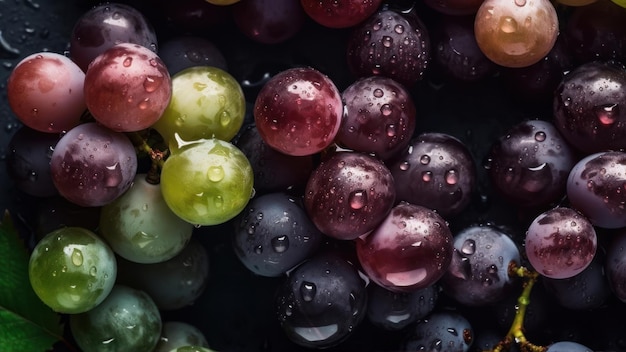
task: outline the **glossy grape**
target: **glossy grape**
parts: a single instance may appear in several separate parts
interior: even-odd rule
[[[273,148],[285,154],[298,156],[315,154],[329,146],[333,141],[339,130],[343,111],[343,106],[340,93],[332,80],[316,69],[310,68],[293,68],[281,72],[272,77],[263,87],[256,98],[254,109],[254,115],[256,126],[265,142]]]
[[[216,67],[227,72],[227,63],[225,57],[217,46],[211,41],[202,37],[196,36],[177,36],[161,44],[159,48],[158,54],[167,67],[171,76],[187,68],[197,66],[207,66]]]
[[[92,232],[86,229],[75,227],[66,227],[49,233],[40,240],[35,247],[30,257],[29,266],[29,280],[37,296],[47,305],[57,312],[74,314],[89,311],[101,303],[110,293],[115,283],[117,272],[117,265],[115,255],[108,245]]]
[[[57,133],[69,130],[79,124],[81,115],[86,108],[83,90],[85,74],[78,66],[65,56],[49,52],[42,52],[29,55],[20,61],[11,72],[6,87],[8,102],[12,110],[21,122],[33,129],[48,133]]]
[[[161,336],[157,345],[154,350],[154,352],[169,352],[177,348],[187,346],[195,346],[208,348],[209,346],[205,336],[199,328],[187,323],[179,321],[167,321],[162,323],[162,329]]]
[[[550,122],[539,120],[527,120],[512,126],[508,131],[492,144],[485,165],[495,190],[512,203],[525,207],[544,206],[561,199],[564,194],[569,173],[576,161],[575,153],[554,125]]]
[[[593,225],[605,228],[620,228],[626,226],[626,210],[624,206],[626,199],[626,193],[623,186],[626,182],[626,153],[616,151],[591,154],[576,163],[569,175],[567,183],[567,195],[572,207],[576,209],[586,216]]]
[[[164,164],[161,174],[161,186],[164,198],[167,204],[174,213],[186,221],[196,225],[213,225],[225,222],[236,216],[247,204],[253,193],[253,171],[246,157],[240,150],[230,143],[216,139],[205,139],[187,143],[175,154],[170,156]]]
[[[74,128],[64,135],[57,144],[52,155],[50,163],[53,182],[61,195],[67,199],[81,206],[100,206],[110,203],[129,188],[136,173],[137,167],[137,157],[133,145],[125,135],[112,131],[96,123],[85,123]]]
[[[99,232],[117,254],[131,261],[142,263],[153,263],[165,261],[173,257],[184,249],[191,237],[193,229],[193,225],[176,216],[167,205],[163,198],[160,185],[147,182],[145,174],[138,174],[134,179],[131,187],[121,196],[112,202],[102,207]]]
[[[590,222],[574,210],[564,207],[558,207],[547,211],[536,217],[530,225],[526,234],[525,243],[526,254],[534,269],[543,275],[550,278],[561,279],[569,278],[582,272],[591,262],[595,256],[597,245],[597,238],[595,230]]]
[[[383,0],[344,0],[336,1],[324,0],[320,1],[316,0],[300,0],[302,7],[308,16],[321,25],[331,28],[345,28],[354,26],[365,20],[376,12]]]
[[[424,318],[434,310],[438,300],[438,294],[439,286],[433,285],[411,292],[393,292],[371,282],[368,286],[368,299],[367,316],[370,322],[386,330],[401,330],[420,319]]]
[[[58,194],[52,180],[50,168],[50,157],[60,137],[56,134],[46,133],[31,129],[27,126],[22,126],[13,136],[10,141],[8,146],[9,152],[6,162],[6,168],[16,187],[28,194],[40,197],[45,197]]]
[[[145,16],[135,8],[122,3],[106,3],[94,7],[82,15],[75,23],[71,33],[69,50],[71,58],[85,73],[91,61],[111,47],[121,43],[135,43],[157,52],[157,40],[155,31]]]
[[[443,276],[451,262],[453,253],[452,235],[445,221],[435,212],[427,208],[405,202],[401,202],[392,209],[390,213],[381,224],[368,235],[358,239],[356,248],[359,261],[370,279],[381,286],[395,292],[409,292],[424,288],[433,284]]]
[[[416,125],[416,108],[410,93],[404,86],[389,78],[381,76],[372,76],[357,80],[344,90],[341,95],[345,105],[345,111],[339,131],[336,138],[336,142],[346,148],[365,153],[373,153],[382,159],[387,159],[408,145]]]
[[[168,105],[172,94],[171,79],[167,68],[160,58],[152,51],[138,44],[122,43],[108,49],[92,61],[86,73],[84,87],[86,104],[90,112],[99,123],[113,130],[127,132],[138,131],[152,126],[161,116]]]
[[[85,352],[98,351],[126,351],[151,352],[159,341],[162,325],[160,313],[156,305],[149,295],[142,291],[118,284],[113,289],[105,301],[90,311],[79,314],[71,315],[69,321],[72,333],[79,347]]]
[[[131,262],[122,258],[118,258],[118,283],[126,285],[145,292],[152,298],[160,310],[176,310],[193,304],[204,291],[207,285],[209,276],[209,254],[203,245],[193,238],[186,247],[174,257],[164,262],[149,264]]]
[[[446,273],[440,281],[444,292],[458,302],[470,306],[482,306],[494,303],[501,300],[509,294],[517,281],[509,275],[509,269],[511,265],[517,266],[521,265],[520,253],[516,245],[508,235],[495,227],[486,225],[478,226],[474,225],[466,228],[454,236],[454,255]]]
[[[233,138],[242,126],[245,112],[245,100],[243,92],[237,81],[225,71],[216,67],[206,66],[196,66],[181,71],[172,78],[172,98],[160,118],[153,126],[167,142],[172,150],[178,148],[177,138],[187,141],[192,141],[204,138],[208,139],[213,138],[229,141]]]
[[[369,17],[366,21],[358,25],[350,35],[347,47],[347,56],[349,67],[357,77],[367,77],[373,75],[381,75],[389,77],[409,87],[421,80],[427,68],[430,57],[430,37],[425,26],[415,13],[403,14],[390,10],[382,10]]]
[[[312,255],[319,247],[324,237],[311,221],[303,208],[296,199],[284,193],[270,193],[256,198],[251,201],[234,222],[234,232],[233,243],[235,252],[244,265],[251,271],[259,275],[272,277],[282,275]]]
[[[311,175],[307,183],[304,200],[304,204],[309,215],[314,224],[325,234],[338,239],[349,240],[354,239],[374,229],[389,213],[395,202],[396,196],[392,174],[382,162],[369,155],[352,152],[338,152],[320,164]]]
[[[295,36],[303,26],[306,16],[304,11],[298,1],[290,0],[241,0],[233,6],[233,20],[239,30],[248,37],[255,41],[266,44],[275,44],[283,42]]]
[[[289,339],[299,345],[311,348],[322,348],[334,346],[347,338],[357,327],[365,317],[367,297],[367,292],[364,281],[360,277],[355,267],[337,254],[330,252],[317,255],[296,268],[278,288],[276,302],[278,320]]]
[[[547,55],[554,45],[558,34],[559,22],[556,12],[550,0],[529,1],[525,0],[484,0],[477,12],[475,18],[475,34],[478,45],[488,58],[501,66],[510,67],[523,67],[531,65],[537,62]]]
[[[626,84],[626,69],[620,64],[608,62],[595,61],[578,66],[566,75],[556,89],[554,94],[553,107],[555,124],[568,142],[572,144],[575,148],[588,154],[609,149],[618,149],[626,147],[626,123],[626,111],[622,112],[621,106],[626,105],[626,93],[623,88]]]
[[[476,169],[473,158],[466,146],[458,139],[448,134],[431,132],[432,133],[423,133],[415,137],[407,147],[393,158],[393,162],[388,163],[393,176],[398,199],[435,210],[443,217],[450,217],[458,214],[468,206],[475,190],[476,180]]]
[[[474,331],[469,321],[462,314],[452,311],[436,312],[421,320],[411,327],[403,344],[403,350],[408,351],[418,351],[422,350],[435,351],[445,349],[447,351],[467,352],[472,344],[474,336]]]

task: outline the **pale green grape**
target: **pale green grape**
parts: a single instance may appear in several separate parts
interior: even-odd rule
[[[177,73],[172,79],[172,97],[169,104],[161,117],[153,126],[164,138],[173,152],[179,147],[174,134],[185,140],[192,140],[214,138],[229,141],[233,138],[242,126],[245,113],[245,98],[240,85],[229,73],[216,67],[206,66],[197,66],[188,68]]]
[[[118,284],[113,289],[107,298],[97,307],[87,312],[70,316],[70,327],[74,338],[83,352],[129,351],[136,352],[151,352],[159,341],[162,325],[160,313],[157,307],[149,295],[142,291]]]
[[[193,232],[193,225],[183,220],[172,212],[163,199],[160,185],[147,182],[145,174],[138,174],[129,190],[114,201],[102,207],[100,219],[100,232],[103,237],[117,254],[131,261],[142,263],[156,263],[170,259],[180,252],[188,242]]]
[[[153,352],[168,352],[179,347],[192,346],[204,347],[208,348],[209,346],[205,336],[198,328],[188,323],[176,321],[163,322],[163,326],[160,340]]]
[[[253,170],[246,156],[236,147],[231,143],[215,139],[205,139],[187,143],[175,154],[171,155],[165,162],[161,174],[161,187],[165,201],[174,213],[186,221],[198,225],[213,225],[223,223],[233,218],[245,207],[253,194]]]
[[[29,263],[29,276],[30,282],[37,296],[47,305],[57,312],[66,313],[79,313],[87,311],[101,303],[111,291],[116,279],[117,271],[117,264],[115,256],[110,247],[94,233],[86,229],[77,227],[67,227],[59,229],[48,234],[39,241],[31,255]]]

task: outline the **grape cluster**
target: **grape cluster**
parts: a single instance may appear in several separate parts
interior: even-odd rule
[[[29,281],[38,298],[66,320],[66,341],[54,346],[55,351],[304,351],[308,350],[497,351],[626,351],[621,332],[626,326],[626,211],[625,92],[626,76],[625,9],[618,0],[482,0],[368,1],[252,0],[157,0],[152,4],[132,0],[83,4],[67,37],[67,52],[33,51],[17,59],[6,80],[6,101],[18,128],[9,138],[5,164],[14,191],[6,202],[30,240]]]

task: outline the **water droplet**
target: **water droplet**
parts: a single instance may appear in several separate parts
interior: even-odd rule
[[[282,253],[286,251],[289,247],[289,239],[288,237],[283,235],[284,236],[279,236],[272,238],[271,242],[273,250],[278,253]]]
[[[399,167],[401,169],[399,170],[405,171],[409,169],[410,167],[410,163],[407,161],[405,161],[401,163]]]
[[[377,98],[379,98],[383,97],[384,93],[382,89],[378,88],[377,88],[373,91],[373,95]]]
[[[515,4],[520,7],[522,7],[526,5],[526,0],[515,0]]]
[[[542,131],[537,131],[539,132],[536,132],[534,137],[536,141],[541,142],[545,141],[546,139],[546,133]]]
[[[132,65],[133,59],[132,57],[126,57],[123,61],[123,66],[126,67],[130,67]]]
[[[615,123],[618,118],[619,114],[619,105],[615,103],[616,104],[607,104],[594,107],[595,112],[597,117],[601,124],[606,125],[611,125]]]
[[[143,82],[143,86],[146,92],[151,93],[158,89],[162,82],[162,78],[154,76],[147,76]]]
[[[228,111],[224,111],[220,114],[219,121],[220,119],[220,124],[224,127],[226,127],[231,123],[232,119],[230,114]]]
[[[393,44],[393,38],[392,38],[388,36],[384,36],[382,39],[382,43],[384,47],[388,48],[392,46]]]
[[[394,27],[394,31],[398,34],[402,34],[404,31],[404,26],[400,24],[398,24]]]
[[[355,210],[361,209],[362,207],[366,205],[367,201],[367,193],[363,190],[358,190],[350,193],[349,198],[349,203],[351,208]]]
[[[219,196],[215,196],[213,200],[215,207],[220,208],[223,206],[224,201],[222,197],[222,196],[217,195]]]
[[[138,107],[140,110],[144,110],[148,109],[150,105],[149,100],[149,98],[147,98],[138,103]]]
[[[300,290],[300,291],[302,298],[305,302],[311,302],[314,298],[316,294],[316,289],[317,289],[315,284],[310,282],[305,281],[301,283]]]
[[[81,250],[74,248],[71,255],[71,259],[72,263],[76,266],[81,266],[83,262],[83,254]]]
[[[425,154],[420,157],[420,163],[423,165],[428,165],[430,163],[431,159],[428,155]]]
[[[380,109],[381,113],[385,116],[387,116],[391,115],[392,111],[392,107],[388,104],[383,104]]]
[[[430,182],[432,178],[432,172],[430,171],[426,171],[422,172],[422,180],[425,182]]]
[[[210,181],[214,182],[218,182],[222,180],[224,178],[225,174],[223,169],[222,166],[210,166],[208,170],[207,174]]]
[[[203,89],[207,88],[207,84],[200,82],[194,82],[192,85],[192,86],[195,90],[200,91],[205,90]]]
[[[465,240],[461,247],[461,252],[466,255],[473,255],[475,252],[476,246],[475,241],[471,239],[466,239],[468,240]]]
[[[447,184],[451,185],[455,185],[458,181],[458,174],[455,169],[451,169],[447,171],[445,175],[445,180]]]
[[[499,26],[501,31],[508,34],[517,32],[517,23],[514,18],[513,18],[509,16],[502,16],[500,20]]]
[[[93,277],[95,277],[97,274],[97,268],[94,266],[93,265],[90,269],[89,274]]]
[[[257,254],[262,254],[263,250],[263,247],[261,245],[257,245],[254,249],[254,252]]]
[[[117,187],[122,181],[123,177],[119,163],[116,162],[115,164],[106,167],[107,173],[106,171],[105,180],[105,186],[108,187],[112,187],[110,188]]]
[[[388,138],[389,137],[394,137],[396,134],[396,128],[395,124],[388,124],[386,130]]]

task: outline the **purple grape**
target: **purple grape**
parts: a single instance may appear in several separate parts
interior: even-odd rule
[[[476,179],[476,170],[473,158],[466,146],[456,138],[450,135],[432,132],[434,133],[424,133],[414,138],[404,151],[400,152],[388,164],[393,176],[398,200],[426,207],[435,210],[445,218],[456,215],[465,209],[470,202],[475,189]]]
[[[309,257],[318,249],[324,236],[309,219],[304,209],[300,206],[295,198],[283,193],[270,193],[251,200],[234,222],[234,229],[233,246],[238,257],[249,270],[259,275],[272,277],[281,275]]]
[[[444,292],[459,303],[470,306],[481,306],[494,303],[501,300],[510,293],[517,280],[509,275],[509,265],[521,265],[520,253],[517,246],[509,236],[496,227],[487,225],[475,225],[466,228],[454,236],[454,252],[450,266],[440,281]]]
[[[50,161],[51,173],[54,184],[61,195],[72,202],[82,206],[101,206],[112,202],[129,188],[135,176],[137,168],[137,156],[132,143],[124,134],[112,131],[96,123],[92,122],[80,125],[70,130],[60,139],[55,148]]]
[[[347,49],[347,56],[350,69],[358,77],[365,77],[373,75],[380,75],[389,77],[409,87],[421,80],[427,68],[430,57],[430,39],[426,28],[422,22],[415,13],[404,14],[390,10],[383,9],[355,27],[349,39]]]
[[[424,318],[434,310],[438,300],[438,296],[439,286],[433,285],[410,292],[393,292],[374,283],[370,283],[368,287],[368,299],[367,316],[370,322],[379,327],[386,330],[401,330],[420,319]]]
[[[414,132],[416,121],[416,107],[410,94],[404,86],[389,78],[380,76],[370,76],[358,80],[343,91],[342,98],[345,103],[344,114],[340,128],[336,138],[336,142],[346,148],[361,152],[372,153],[383,159],[387,159],[407,146]]]
[[[433,313],[424,319],[417,322],[414,326],[410,328],[406,338],[403,344],[402,351],[438,351],[461,352],[467,352],[472,344],[474,336],[474,332],[470,323],[464,316],[457,312],[453,311],[438,311]]]
[[[532,207],[545,206],[564,197],[568,174],[576,161],[574,153],[558,131],[550,122],[539,120],[528,120],[515,125],[503,136],[492,144],[485,166],[495,189],[511,203],[524,207]]]
[[[278,290],[276,302],[278,319],[289,339],[299,345],[311,348],[327,348],[338,344],[346,339],[354,331],[364,318],[366,313],[367,295],[365,284],[352,264],[333,252],[323,252],[306,261],[292,271]]]
[[[307,211],[314,224],[325,234],[334,238],[346,240],[354,239],[374,229],[389,213],[395,202],[396,195],[392,174],[380,160],[368,155],[354,152],[338,152],[320,164],[311,175],[306,186],[304,202]]]
[[[534,269],[542,275],[550,278],[561,279],[570,278],[582,272],[591,262],[596,253],[597,243],[597,238],[595,230],[590,222],[583,216],[574,210],[566,207],[558,207],[547,211],[536,217],[530,225],[526,234],[525,243],[526,255]]]
[[[602,152],[589,155],[575,164],[569,175],[567,183],[567,195],[572,207],[576,209],[586,216],[593,225],[604,228],[620,228],[626,226],[626,210],[624,205],[626,201],[626,153],[617,151],[613,152]]]

